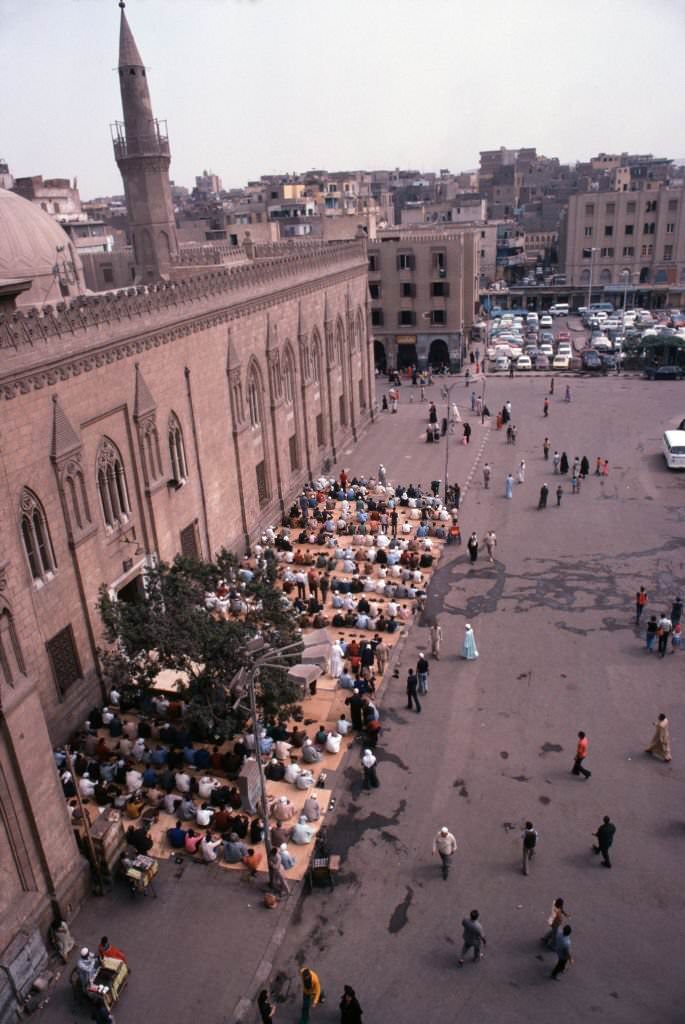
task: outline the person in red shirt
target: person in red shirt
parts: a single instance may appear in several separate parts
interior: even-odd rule
[[[254,877],[260,865],[262,859],[262,855],[260,851],[256,851],[252,848],[249,848],[247,854],[242,857],[242,862],[248,870],[250,876]]]
[[[576,753],[573,766],[571,770],[574,775],[578,775],[582,774],[585,779],[591,778],[591,772],[582,766],[588,751],[588,742],[586,735],[583,731],[579,731]]]
[[[107,958],[120,960],[127,964],[127,959],[124,953],[110,943],[107,936],[102,936],[98,950],[98,954],[101,959]]]

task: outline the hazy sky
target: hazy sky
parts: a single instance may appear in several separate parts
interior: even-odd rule
[[[172,149],[171,177],[189,187],[204,167],[218,173],[229,188],[261,174],[321,167],[332,169],[407,167],[460,170],[477,167],[479,149],[531,146],[569,162],[603,151],[630,151],[684,157],[685,5],[681,0],[344,0],[128,0],[127,15],[147,67],[156,116],[167,119]],[[115,0],[0,0],[0,62],[4,81],[0,96],[0,152],[17,176],[78,177],[83,198],[123,191],[110,144],[109,123],[121,117],[117,74],[119,11]]]

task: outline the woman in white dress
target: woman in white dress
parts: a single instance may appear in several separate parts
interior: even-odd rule
[[[476,644],[473,630],[470,624],[466,624],[462,652],[462,656],[467,660],[473,660],[479,658],[479,653]]]
[[[526,465],[525,460],[521,460],[518,470],[517,477],[519,484],[523,484],[525,480],[525,475]]]

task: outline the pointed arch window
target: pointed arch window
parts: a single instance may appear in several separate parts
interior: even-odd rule
[[[130,505],[123,461],[116,445],[109,438],[104,438],[99,447],[96,464],[97,478],[97,487],[104,520],[107,526],[112,529],[127,522],[130,514]]]
[[[84,476],[79,461],[74,460],[66,464],[63,475],[63,484],[67,505],[69,522],[74,533],[79,533],[91,525],[91,518]]]
[[[321,347],[318,338],[316,338],[312,346],[311,358],[312,376],[313,380],[317,383],[320,383],[321,375]]]
[[[290,405],[293,403],[294,391],[294,362],[291,351],[287,350],[285,355],[283,377],[283,391],[286,404]]]
[[[168,434],[168,439],[170,454],[173,479],[180,483],[186,481],[188,476],[186,458],[182,431],[180,423],[175,414],[173,413],[169,417]]]
[[[0,605],[0,681],[13,686],[19,674],[25,675],[26,671],[22,653],[17,636],[13,617],[9,607]]]
[[[23,543],[31,574],[35,581],[46,582],[54,575],[57,565],[49,533],[46,517],[40,501],[34,493],[25,487],[21,496],[20,506],[21,510],[21,530]]]
[[[247,391],[250,426],[255,429],[261,426],[262,418],[262,394],[260,377],[258,371],[255,366],[252,366],[249,373]]]

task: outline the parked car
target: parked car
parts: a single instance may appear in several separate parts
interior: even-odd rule
[[[540,332],[540,342],[553,343],[555,339],[554,332],[550,330],[544,330]]]
[[[558,341],[570,341],[570,333],[567,329],[563,329],[558,331],[556,336]]]
[[[515,364],[516,370],[521,371],[528,371],[532,369],[532,362],[530,357],[526,354],[521,354],[517,359]]]
[[[560,342],[557,348],[557,355],[567,355],[570,359],[573,355],[573,351],[570,342]]]
[[[551,316],[556,317],[568,316],[570,311],[568,303],[559,303],[551,306],[549,312]]]
[[[557,370],[569,370],[570,359],[569,355],[558,354],[553,358],[552,365],[552,369]]]
[[[582,368],[585,370],[595,371],[603,369],[603,363],[599,353],[592,349],[587,349],[582,352],[581,356]]]
[[[539,347],[539,351],[544,354],[550,359],[552,359],[554,352],[552,344],[548,342],[543,342]]]
[[[509,357],[502,354],[498,354],[495,360],[494,369],[495,372],[504,372],[508,371],[510,362]]]
[[[539,318],[539,323],[541,328],[553,328],[553,322],[552,317],[548,314],[544,314]]]
[[[685,375],[685,368],[674,365],[655,366],[645,368],[645,376],[651,380],[677,380],[682,379]]]
[[[605,371],[616,370],[618,366],[618,362],[616,356],[612,353],[598,353],[602,364],[602,367]]]
[[[536,370],[548,370],[550,366],[550,361],[547,355],[543,352],[539,351],[535,357],[534,364]]]

